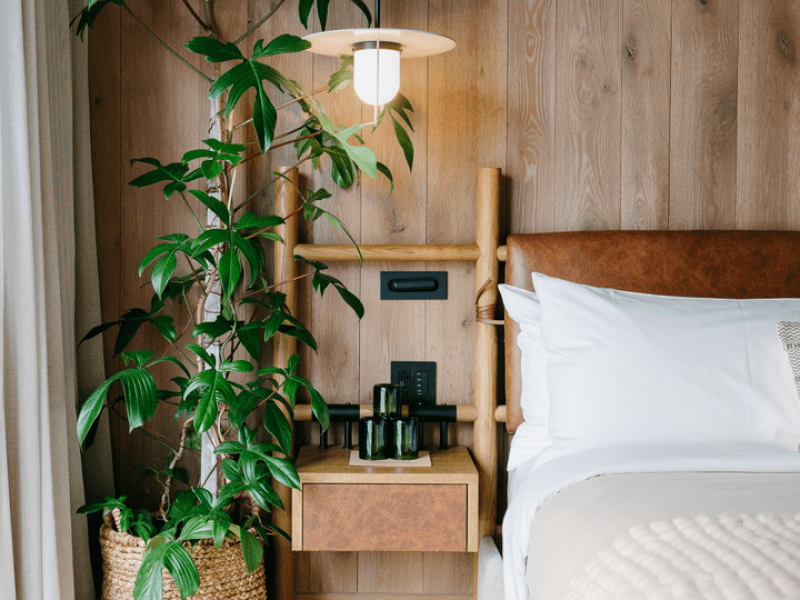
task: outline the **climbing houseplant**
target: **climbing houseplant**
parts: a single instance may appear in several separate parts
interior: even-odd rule
[[[190,64],[180,53],[159,40],[173,55],[207,83],[212,133],[179,157],[132,157],[131,164],[143,162],[147,170],[129,183],[137,188],[156,186],[191,216],[195,229],[162,235],[140,260],[139,273],[153,290],[149,307],[129,309],[115,321],[99,325],[86,334],[84,341],[116,327],[115,353],[125,366],[100,385],[84,402],[78,416],[78,437],[87,444],[101,411],[123,407],[131,432],[153,418],[159,405],[167,405],[181,423],[180,438],[173,440],[166,463],[150,470],[163,487],[158,513],[127,505],[125,496],[82,507],[81,512],[114,511],[121,531],[140,537],[146,545],[132,595],[137,600],[161,598],[163,569],[168,569],[183,599],[198,592],[199,574],[187,547],[206,539],[219,549],[226,539],[238,540],[249,572],[261,565],[264,547],[271,535],[289,536],[262,518],[263,513],[283,506],[272,482],[296,488],[300,483],[292,461],[292,415],[301,387],[307,391],[315,418],[327,429],[329,418],[326,403],[311,381],[299,375],[300,357],[294,354],[285,365],[265,365],[261,355],[262,344],[279,334],[291,336],[316,351],[318,347],[310,331],[287,307],[282,281],[272,281],[267,266],[268,245],[281,241],[274,229],[291,219],[326,220],[346,231],[337,218],[318,204],[332,195],[325,189],[299,189],[300,208],[290,214],[257,215],[251,201],[283,175],[276,172],[251,196],[236,190],[239,169],[283,145],[294,144],[298,165],[308,161],[314,169],[330,169],[331,179],[342,189],[359,183],[361,175],[393,177],[358,135],[361,130],[390,120],[410,168],[414,153],[408,133],[410,104],[401,94],[383,108],[376,121],[343,127],[334,123],[325,112],[318,92],[339,90],[352,82],[351,59],[345,58],[325,89],[310,91],[269,64],[273,56],[306,50],[311,44],[289,33],[243,46],[245,41],[287,1],[276,0],[263,18],[234,41],[223,41],[214,22],[211,0],[200,2],[204,10],[197,11],[185,0],[186,17],[197,21],[207,34],[187,41],[183,50],[203,56],[211,65],[211,77]],[[217,485],[191,484],[179,463],[185,452],[211,443]],[[306,274],[319,294],[334,288],[360,318],[364,306],[322,263],[295,258],[305,263]],[[108,5],[115,4],[155,36],[122,0],[91,0],[73,22],[81,38]],[[321,27],[325,28],[330,0],[299,0],[296,8],[305,27],[315,6]],[[152,327],[158,332],[163,348],[129,350],[140,331]],[[297,104],[305,117],[301,125],[282,132],[281,110]],[[276,107],[266,92],[271,87],[289,94],[290,100]],[[362,0],[348,0],[360,9],[368,27],[372,16]],[[172,377],[165,385],[153,369],[172,369]],[[175,322],[174,309],[183,314],[183,322]],[[252,112],[248,120],[236,116]]]

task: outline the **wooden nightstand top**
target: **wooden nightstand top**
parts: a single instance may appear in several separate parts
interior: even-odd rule
[[[463,447],[453,447],[447,450],[436,450],[431,452],[431,467],[395,467],[349,466],[350,450],[339,448],[331,448],[323,450],[310,446],[306,446],[301,448],[295,464],[302,483],[342,483],[453,484],[465,484],[478,485],[478,472],[467,449]]]

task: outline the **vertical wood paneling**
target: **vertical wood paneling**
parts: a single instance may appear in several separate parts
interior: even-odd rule
[[[738,0],[677,0],[673,3],[672,32],[672,73],[670,117],[670,229],[733,229],[736,223],[737,105]]]
[[[798,208],[800,200],[797,171],[800,157],[800,104],[797,97],[800,86],[800,6],[797,2],[773,1],[740,3],[740,39],[738,124],[738,209],[737,228],[770,229],[789,229],[799,227]]]
[[[594,2],[587,0],[571,0],[558,3],[557,15],[556,102],[556,174],[558,190],[555,201],[560,203],[556,221],[556,230],[584,230],[617,229],[620,223],[620,141],[621,86],[619,41],[621,29],[621,0]]]
[[[121,71],[119,37],[121,16],[120,11],[106,11],[99,16],[94,29],[88,34],[89,54],[89,85],[93,179],[95,199],[95,217],[98,252],[98,269],[100,281],[101,315],[103,323],[118,319],[120,314],[120,253],[122,237],[120,191],[122,159],[120,152],[119,128],[121,107],[120,88]],[[118,442],[123,422],[113,412],[109,417],[111,434],[115,484],[117,489],[121,489]],[[107,331],[103,336],[106,373],[110,376],[119,369],[119,361],[112,358],[115,332]],[[87,332],[79,331],[77,335],[82,336]]]
[[[493,0],[473,3],[467,11],[463,3],[450,0],[430,0],[429,5],[430,30],[457,39],[456,49],[429,59],[429,78],[428,113],[429,141],[427,243],[475,243],[477,168],[481,165],[505,168],[507,113],[508,0]],[[446,302],[428,303],[426,327],[426,355],[437,360],[437,393],[442,402],[463,404],[473,402],[472,357],[475,331],[474,310],[474,264],[444,263],[436,267],[448,271],[450,293]],[[472,436],[471,427],[458,427],[453,442],[469,444]]]
[[[623,0],[622,87],[622,147],[620,184],[621,188],[621,229],[664,229],[668,227],[669,205],[669,124],[671,4],[662,0]]]
[[[427,120],[425,112],[418,109],[425,106],[427,98],[427,61],[423,59],[401,60],[401,92],[418,111],[411,115],[414,132],[409,131],[415,150],[413,173],[409,169],[389,121],[374,133],[368,128],[364,137],[366,143],[376,151],[379,160],[388,166],[392,172],[395,186],[391,195],[389,182],[382,175],[376,180],[363,177],[361,212],[362,242],[372,244],[388,243],[409,244],[424,244],[426,232],[427,180]],[[379,294],[380,271],[425,271],[426,263],[375,263],[364,265],[361,270],[362,301],[365,305],[365,316],[360,325],[361,355],[360,359],[361,385],[359,400],[363,403],[371,403],[373,384],[390,381],[390,360],[425,360],[425,316],[427,303],[423,301],[380,301]],[[383,26],[415,30],[428,29],[428,4],[395,0],[381,3],[381,21]],[[371,122],[374,117],[371,105],[362,104],[362,122]]]
[[[134,307],[149,308],[153,290],[149,282],[149,269],[140,279],[137,265],[157,237],[175,231],[196,231],[196,226],[175,196],[165,201],[159,185],[139,190],[126,183],[150,168],[140,164],[130,166],[129,159],[152,156],[164,164],[178,160],[188,148],[196,148],[207,134],[207,83],[170,55],[150,35],[143,35],[141,27],[123,11],[120,31],[122,99],[120,117],[121,172],[120,191],[121,217],[124,237],[121,241],[120,278],[121,311]],[[178,438],[180,423],[173,423],[173,411],[160,408],[155,418],[144,427],[153,437],[137,431],[127,435],[127,422],[122,426],[118,442],[121,451],[118,465],[120,481],[132,503],[146,505],[151,509],[157,508],[159,485],[144,479],[138,465],[166,466],[167,451],[154,437]],[[131,10],[174,48],[181,48],[185,41],[203,33],[198,24],[187,16],[182,3],[130,2]],[[167,348],[167,343],[151,328],[143,326],[138,343],[154,349],[159,356]],[[187,316],[175,310],[176,328],[181,332]],[[184,50],[183,54],[198,68],[204,68],[203,61]],[[165,382],[175,374],[167,368],[157,371]],[[195,468],[197,463],[187,456],[186,467]]]
[[[793,0],[606,0],[383,0],[383,25],[428,30],[454,37],[456,50],[425,60],[403,61],[401,90],[414,104],[415,169],[409,174],[390,127],[364,137],[395,175],[396,192],[389,196],[386,180],[367,180],[345,192],[304,166],[301,183],[335,192],[322,206],[341,218],[361,243],[474,243],[477,169],[484,166],[502,167],[505,173],[508,223],[500,227],[517,233],[587,229],[800,228],[800,78],[798,60],[800,9]],[[148,306],[151,293],[135,272],[142,254],[158,234],[194,226],[174,200],[165,201],[157,189],[137,191],[126,184],[144,168],[127,164],[131,157],[151,156],[170,162],[206,137],[207,85],[167,54],[123,12],[109,6],[91,33],[91,87],[96,200],[104,321],[133,306]],[[473,401],[474,265],[460,263],[332,265],[330,270],[363,299],[367,313],[360,323],[332,290],[320,301],[303,285],[300,318],[309,324],[320,346],[320,353],[304,352],[305,372],[330,402],[369,402],[372,384],[389,378],[389,361],[401,359],[437,361],[439,402],[467,404]],[[397,595],[461,596],[472,594],[472,556],[464,553],[297,553],[295,573],[296,592],[310,598],[327,594],[369,597]],[[120,493],[152,506],[159,493],[130,468],[165,456],[162,447],[139,432],[129,436],[124,420],[115,418],[113,436]],[[379,270],[448,270],[449,300],[433,302],[381,302],[378,298]],[[131,0],[126,4],[177,48],[201,31],[178,4]],[[311,89],[324,87],[339,61],[303,53],[274,58],[276,65]],[[241,5],[217,2],[216,16],[224,34],[231,36],[269,9],[270,0],[252,0]],[[371,112],[349,90],[319,96],[336,122],[350,125],[371,120]],[[294,162],[294,149],[287,145],[264,162],[249,163],[238,192],[249,195],[264,185],[274,167]],[[256,39],[268,40],[284,30],[303,35],[295,3],[286,3],[271,20],[240,46],[247,55]],[[329,30],[361,25],[361,17],[350,2],[331,2]],[[302,242],[347,243],[347,238],[322,221],[302,228]],[[149,429],[156,435],[173,435],[172,415],[160,414]],[[451,428],[451,443],[472,444],[471,426]],[[258,196],[251,208],[260,212],[272,211],[272,189]],[[286,110],[281,125],[301,119],[296,105]],[[426,443],[438,442],[437,428],[428,426]],[[341,443],[340,428],[334,427],[330,442]],[[182,51],[195,64],[207,70],[205,62]],[[105,342],[110,355],[114,333]],[[300,437],[311,442],[306,425]]]
[[[332,289],[321,299],[306,285],[303,291],[307,300],[303,304],[311,314],[301,315],[301,320],[308,325],[320,348],[319,353],[305,352],[304,365],[305,375],[310,378],[328,401],[334,403],[358,402],[360,388],[360,327],[358,318]],[[354,591],[357,585],[358,555],[354,553],[312,553],[309,561],[310,591]],[[357,185],[345,190],[338,188],[329,176],[316,171],[310,175],[310,184],[315,189],[323,187],[333,194],[332,198],[320,202],[319,205],[341,219],[356,240],[361,241],[361,188]],[[319,96],[333,122],[350,125],[361,122],[361,103],[350,86],[339,92]],[[333,30],[363,25],[363,20],[357,8],[349,3],[340,3],[329,14],[327,29]],[[316,243],[350,243],[345,234],[336,230],[323,218],[313,223],[307,230],[307,240]],[[327,86],[330,74],[339,69],[340,61],[336,58],[313,55],[313,90]],[[330,272],[344,283],[352,293],[361,296],[360,268],[357,264],[340,263],[331,265]],[[332,435],[331,442],[340,444],[337,427],[337,434]],[[289,11],[296,11],[296,5],[289,5]],[[316,425],[312,427],[315,434],[320,429]]]
[[[527,0],[509,3],[508,100],[508,116],[507,171],[509,207],[509,228],[512,233],[529,232],[549,232],[554,230],[555,214],[557,210],[555,173],[555,118],[556,0]]]

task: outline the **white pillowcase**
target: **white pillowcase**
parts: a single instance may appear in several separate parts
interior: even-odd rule
[[[541,306],[541,336],[549,358],[546,369],[550,401],[549,433],[554,443],[539,457],[538,465],[563,455],[599,447],[646,443],[744,441],[771,442],[796,451],[800,437],[800,409],[789,364],[775,331],[778,321],[800,319],[800,299],[732,300],[670,297],[595,288],[532,273],[533,281]]]
[[[511,440],[507,469],[511,471],[528,461],[538,457],[542,450],[552,443],[548,434],[549,406],[545,376],[546,355],[542,346],[540,325],[541,309],[536,293],[501,283],[499,287],[504,306],[511,318],[520,325],[520,333],[518,337],[518,345],[521,351],[521,394],[520,403],[525,421],[518,427]]]

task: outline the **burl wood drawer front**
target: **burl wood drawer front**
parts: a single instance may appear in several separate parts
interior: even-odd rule
[[[326,551],[467,551],[467,485],[381,484],[304,484],[303,489],[303,550]]]

